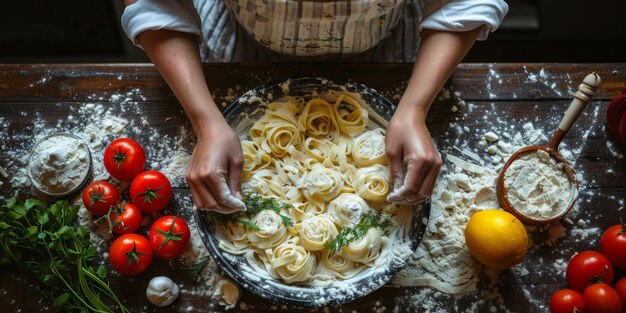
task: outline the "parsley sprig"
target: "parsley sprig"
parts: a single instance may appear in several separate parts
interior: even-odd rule
[[[370,228],[378,227],[386,235],[389,231],[389,227],[393,225],[390,217],[383,217],[381,212],[374,213],[372,212],[368,212],[362,216],[359,223],[352,227],[344,227],[335,238],[327,242],[325,246],[330,252],[331,256],[341,250],[341,248],[362,237],[367,233]]]
[[[79,210],[79,206],[70,206],[67,201],[59,201],[48,207],[34,198],[21,202],[16,196],[0,207],[0,265],[13,264],[20,266],[38,277],[46,287],[45,292],[52,300],[54,310],[65,312],[113,312],[110,304],[116,305],[120,312],[129,312],[108,285],[106,269],[102,266],[93,268],[93,259],[97,252],[96,248],[90,244],[89,231],[81,225],[75,227],[74,222]]]

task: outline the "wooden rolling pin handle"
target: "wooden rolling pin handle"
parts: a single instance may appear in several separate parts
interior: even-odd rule
[[[568,109],[562,119],[554,136],[550,142],[549,146],[556,149],[571,127],[588,104],[595,93],[601,82],[600,76],[594,72],[586,76],[576,93]]]

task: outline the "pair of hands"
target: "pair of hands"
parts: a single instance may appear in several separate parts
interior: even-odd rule
[[[198,139],[191,158],[186,177],[191,190],[194,203],[198,208],[223,213],[230,213],[246,209],[240,195],[241,185],[241,175],[243,163],[242,151],[239,138],[224,120],[210,124],[204,132],[198,135]],[[414,203],[427,199],[432,192],[438,174],[442,164],[441,158],[425,125],[425,113],[417,109],[399,107],[390,122],[386,134],[386,151],[392,176],[393,192],[389,194],[388,200],[392,202],[405,203]]]

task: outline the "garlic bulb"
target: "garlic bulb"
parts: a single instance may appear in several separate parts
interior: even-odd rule
[[[146,292],[146,296],[151,303],[159,307],[163,307],[172,304],[177,298],[179,294],[179,288],[175,282],[168,277],[164,276],[158,276],[151,279],[148,285]]]

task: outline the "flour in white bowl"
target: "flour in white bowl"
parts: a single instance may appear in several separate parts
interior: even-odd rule
[[[50,194],[59,195],[65,194],[72,191],[82,183],[88,175],[90,167],[90,159],[89,150],[85,143],[81,140],[72,136],[61,134],[46,137],[33,148],[29,164],[29,173],[35,187],[42,191]]]
[[[506,191],[507,197],[513,207],[521,213],[533,218],[540,219],[547,219],[555,216],[567,209],[570,203],[574,189],[568,178],[565,168],[566,164],[558,162],[554,159],[546,152],[542,150],[528,153],[522,155],[514,161],[505,173],[504,178],[504,184]]]

